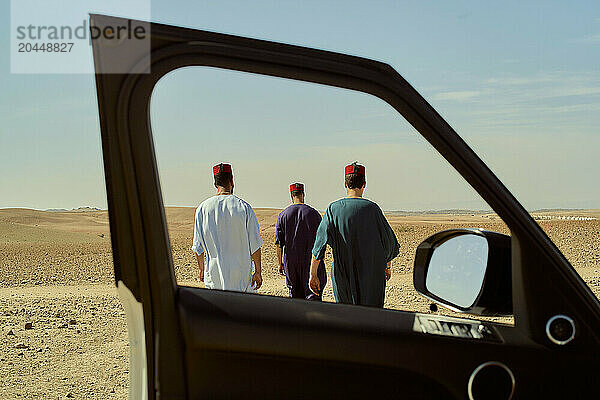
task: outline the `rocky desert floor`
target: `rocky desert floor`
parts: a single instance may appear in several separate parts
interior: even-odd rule
[[[3,209],[0,215],[0,399],[61,399],[65,398],[122,399],[128,396],[128,340],[125,316],[115,290],[107,211],[52,212],[23,209]],[[477,227],[509,234],[508,229],[496,216],[483,214],[451,215],[428,215],[387,216],[401,244],[401,253],[392,263],[392,277],[386,288],[386,308],[429,312],[429,302],[413,290],[412,283],[412,268],[415,250],[421,241],[435,232],[455,227]],[[555,218],[569,216],[600,217],[600,210],[542,213],[548,218],[538,221],[596,295],[600,298],[600,220],[572,220]],[[167,208],[167,216],[177,279],[180,284],[202,286],[198,279],[194,256],[190,250],[194,210],[190,208]],[[287,296],[285,279],[277,273],[274,240],[275,219],[280,210],[258,209],[257,214],[265,243],[263,249],[263,286],[259,292],[265,295]],[[325,301],[333,301],[331,284],[327,283]],[[495,318],[496,322],[511,323],[510,319]],[[332,256],[328,253],[327,258],[328,269]]]

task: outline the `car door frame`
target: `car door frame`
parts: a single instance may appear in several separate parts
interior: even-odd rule
[[[385,63],[348,55],[297,46],[151,23],[150,73],[96,74],[105,174],[116,282],[123,284],[143,306],[149,396],[160,392],[163,398],[185,397],[185,373],[183,340],[177,313],[175,313],[177,290],[150,124],[150,100],[154,86],[165,74],[183,67],[198,66],[221,68],[321,84],[367,93],[383,100],[400,113],[459,173],[511,229],[513,296],[515,327],[521,335],[542,346],[552,348],[545,331],[547,320],[557,314],[570,315],[577,322],[578,340],[567,347],[575,351],[584,351],[591,346],[597,350],[600,328],[600,303],[548,236],[486,165],[424,98],[393,68]],[[98,72],[103,63],[111,63],[118,55],[113,47],[93,40],[94,61]],[[90,25],[100,27],[127,23],[127,19],[91,14]],[[129,63],[132,71],[147,60],[135,59]],[[163,373],[164,365],[169,367],[168,380]]]

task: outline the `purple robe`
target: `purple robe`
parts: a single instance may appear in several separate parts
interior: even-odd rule
[[[310,291],[309,284],[309,278],[311,258],[311,251],[313,247],[318,227],[321,221],[321,216],[316,210],[306,204],[294,204],[289,206],[279,214],[276,225],[276,245],[284,249],[284,266],[286,278],[286,284],[290,292],[290,297],[312,300],[321,300],[321,296],[317,296]],[[318,277],[321,283],[321,293],[327,282],[327,278],[323,261],[321,261],[318,270]]]

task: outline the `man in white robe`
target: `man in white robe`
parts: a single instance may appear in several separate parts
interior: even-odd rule
[[[209,198],[202,202],[196,211],[195,220],[194,236],[192,249],[195,253],[200,271],[200,278],[205,284],[205,288],[248,292],[256,291],[262,284],[261,267],[261,248],[263,241],[260,235],[259,226],[256,216],[251,206],[243,200],[233,195],[234,184],[231,165],[221,163],[213,167],[214,184],[217,190],[216,195]],[[254,273],[252,273],[252,263],[254,263]]]

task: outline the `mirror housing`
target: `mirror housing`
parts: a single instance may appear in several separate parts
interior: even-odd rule
[[[503,234],[479,229],[452,229],[437,233],[424,240],[417,248],[413,273],[413,283],[416,290],[425,297],[445,307],[458,312],[490,316],[507,316],[512,314],[511,237]],[[464,291],[474,293],[474,298],[471,304],[457,304],[456,300],[449,300],[451,296],[442,294],[438,292],[434,294],[427,286],[431,284],[432,277],[428,281],[428,273],[432,272],[430,264],[437,248],[438,252],[436,260],[440,258],[439,254],[447,254],[446,250],[452,246],[451,250],[460,256],[464,252],[486,252],[485,257],[481,257],[474,263],[466,268],[480,269],[472,272],[482,275],[471,283],[471,287],[467,287],[468,282],[460,276],[460,270],[466,269],[461,267],[453,271],[448,268],[444,271],[445,277],[455,278],[465,283]],[[473,249],[463,249],[458,242],[467,243],[465,239],[473,245]],[[481,262],[482,266],[476,266],[476,262]],[[439,250],[445,244],[444,251]],[[469,236],[473,236],[473,240],[469,240]],[[434,264],[434,269],[440,269]]]

